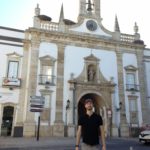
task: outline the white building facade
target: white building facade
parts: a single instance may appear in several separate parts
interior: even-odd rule
[[[86,97],[91,97],[94,101],[95,112],[102,115],[104,123],[106,135],[111,136],[134,136],[141,126],[150,123],[150,119],[148,115],[150,112],[150,49],[145,48],[144,42],[140,39],[140,35],[138,32],[138,27],[136,22],[134,28],[135,35],[124,34],[120,32],[118,21],[116,16],[115,23],[115,28],[113,32],[108,30],[102,25],[102,21],[100,9],[100,0],[80,0],[80,9],[77,24],[64,18],[63,5],[60,14],[60,18],[58,23],[52,22],[50,17],[40,14],[39,4],[35,9],[35,14],[33,22],[33,26],[24,31],[4,27],[0,27],[1,36],[0,37],[0,101],[0,135],[20,137],[23,136],[35,136],[38,124],[38,117],[40,114],[40,136],[75,136],[78,118],[85,113],[83,104]],[[31,96],[40,96],[44,97],[44,107],[42,113],[30,112]]]

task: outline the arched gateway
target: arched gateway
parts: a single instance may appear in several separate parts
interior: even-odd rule
[[[92,54],[89,56],[84,58],[84,66],[83,70],[80,75],[76,78],[73,77],[75,76],[71,76],[71,79],[68,81],[70,85],[70,90],[72,93],[70,98],[73,105],[72,114],[70,117],[72,117],[73,120],[72,121],[74,125],[77,125],[77,121],[79,117],[83,115],[85,113],[84,102],[85,98],[88,97],[92,98],[94,101],[94,106],[95,112],[102,115],[104,123],[106,134],[110,134],[112,133],[108,132],[111,127],[110,124],[112,123],[112,119],[113,115],[109,120],[108,111],[112,111],[112,93],[113,95],[115,85],[112,80],[108,81],[105,79],[100,70],[99,59]]]
[[[102,98],[102,94],[101,96],[98,92],[94,92],[94,91],[91,93],[87,91],[86,91],[87,93],[82,96],[78,102],[77,113],[77,118],[78,118],[85,114],[86,112],[84,105],[84,102],[86,98],[91,98],[93,100],[94,106],[94,112],[101,115],[102,116],[105,129],[107,135],[108,130],[108,126],[110,122],[110,120],[108,120],[107,116],[107,112],[108,108],[111,108],[104,102],[106,101]]]

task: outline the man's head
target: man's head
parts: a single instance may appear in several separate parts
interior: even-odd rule
[[[87,98],[86,100],[85,98],[84,105],[86,109],[87,110],[92,110],[93,108],[93,100],[91,98]]]

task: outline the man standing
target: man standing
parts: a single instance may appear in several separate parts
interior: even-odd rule
[[[78,123],[78,128],[76,140],[75,150],[79,150],[80,139],[82,135],[82,139],[81,150],[99,150],[100,148],[100,143],[101,141],[102,149],[102,150],[106,150],[105,137],[104,133],[103,122],[101,116],[93,112],[93,108],[94,108],[93,104],[93,100],[91,99],[85,99],[84,105],[86,110],[86,114],[79,118]]]

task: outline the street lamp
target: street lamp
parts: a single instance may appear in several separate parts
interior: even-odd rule
[[[68,98],[66,106],[66,115],[65,128],[65,136],[68,136],[68,132],[67,129],[68,131],[67,124],[67,112],[70,107],[70,100]]]
[[[116,108],[116,110],[117,112],[121,111],[122,107],[122,102],[119,102],[119,107]],[[121,132],[120,125],[120,121],[119,121],[118,134],[119,137],[121,137]]]
[[[109,107],[107,110],[107,115],[109,119],[109,132],[111,138],[112,135],[112,111]]]
[[[122,102],[119,102],[119,107],[116,108],[116,110],[117,112],[121,110],[122,106]]]
[[[70,107],[70,100],[68,98],[66,106],[66,112]]]

